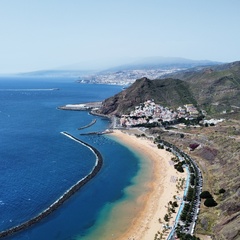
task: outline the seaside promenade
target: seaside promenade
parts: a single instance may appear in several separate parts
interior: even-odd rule
[[[125,145],[127,145],[139,152],[143,156],[148,158],[147,162],[153,166],[152,181],[150,182],[151,190],[145,198],[146,203],[139,214],[132,220],[134,224],[129,226],[129,230],[119,238],[115,238],[120,240],[131,239],[138,240],[161,239],[170,240],[175,239],[179,226],[183,227],[184,234],[189,234],[193,235],[195,224],[199,210],[198,205],[200,204],[200,200],[199,196],[201,192],[201,186],[199,186],[201,179],[202,179],[200,170],[194,161],[188,155],[169,143],[165,142],[163,144],[165,149],[158,149],[157,144],[153,144],[154,136],[147,136],[137,129],[122,130],[114,130],[113,135],[117,137]],[[195,188],[196,190],[194,197],[194,206],[191,213],[194,216],[192,222],[188,223],[189,227],[185,228],[185,223],[180,218],[186,203],[190,203],[186,199],[190,188]],[[178,157],[182,160],[184,159],[189,163],[185,165],[186,173],[180,173],[173,168],[174,163],[171,160],[172,157]],[[177,198],[178,204],[177,212],[170,214],[170,220],[164,223],[163,218],[168,212],[170,201],[176,201]],[[194,174],[191,169],[194,167],[197,176],[197,187],[190,184],[191,175]],[[177,180],[183,180],[184,177],[184,184],[181,188],[177,188]]]
[[[165,231],[164,228],[165,224],[161,223],[168,211],[168,202],[174,199],[174,195],[183,196],[183,190],[177,189],[177,179],[186,178],[186,173],[180,173],[176,171],[171,163],[171,158],[175,155],[163,149],[159,149],[153,141],[145,137],[137,137],[136,130],[132,129],[130,130],[114,130],[112,136],[116,137],[119,142],[129,147],[140,154],[143,159],[145,164],[151,169],[148,173],[148,179],[146,183],[149,187],[148,191],[140,193],[139,199],[141,199],[142,205],[138,211],[129,224],[129,229],[118,238],[118,240],[132,239],[139,240],[144,240],[155,239],[155,238],[159,231]],[[173,212],[169,222],[169,226],[173,226],[175,218],[175,214]],[[165,235],[169,232],[168,230]]]

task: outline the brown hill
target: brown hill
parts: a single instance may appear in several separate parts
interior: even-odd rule
[[[177,78],[189,83],[190,90],[194,96],[197,101],[199,106],[204,109],[210,114],[217,113],[224,111],[230,112],[232,110],[236,107],[240,107],[240,61],[226,64],[204,68],[198,68],[190,69],[173,74],[167,75],[169,77]]]
[[[158,103],[164,106],[168,106],[175,107],[188,103],[197,103],[195,99],[191,93],[189,89],[189,84],[181,80],[175,79],[153,80],[155,81],[150,80],[146,78],[142,78],[135,81],[130,87],[116,95],[105,100],[101,109],[101,113],[109,115],[120,115],[125,113],[129,113],[135,106],[145,101],[150,99],[154,99]]]
[[[120,115],[124,113],[128,113],[133,107],[146,100],[153,99],[158,103],[164,106],[175,107],[188,103],[192,103],[201,109],[205,110],[210,114],[214,114],[224,112],[230,112],[240,107],[240,62],[233,62],[235,63],[221,65],[205,68],[190,70],[181,72],[171,75],[172,78],[151,80],[144,78],[136,80],[130,87],[116,95],[107,99],[103,102],[103,106],[101,110],[101,113],[109,115]]]

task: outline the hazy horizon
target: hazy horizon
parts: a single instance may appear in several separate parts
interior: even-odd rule
[[[160,0],[142,1],[129,1],[125,0],[117,2],[90,0],[86,2],[74,0],[68,1],[32,1],[28,0],[16,1],[2,0],[0,4],[0,29],[1,33],[0,56],[0,74],[28,72],[52,69],[63,69],[67,67],[81,66],[78,70],[98,70],[119,65],[128,64],[139,59],[155,57],[177,57],[195,60],[208,60],[222,62],[231,62],[239,60],[240,52],[238,45],[240,38],[240,34],[237,30],[240,19],[238,12],[240,2],[236,0],[230,1],[207,1],[195,2],[188,0],[181,1],[173,0],[168,2]]]

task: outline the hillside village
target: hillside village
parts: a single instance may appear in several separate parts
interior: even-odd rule
[[[175,110],[160,105],[155,103],[153,99],[152,100],[148,100],[138,106],[135,106],[135,110],[131,111],[129,115],[122,115],[120,121],[120,125],[126,127],[134,126],[136,125],[150,123],[148,124],[156,123],[160,125],[167,122],[170,123],[174,123],[179,119],[183,118],[188,119],[194,119],[201,115],[200,114],[196,107],[192,104],[187,104],[182,107],[179,107]]]
[[[143,125],[147,124],[152,125],[159,125],[165,126],[178,123],[190,123],[191,121],[195,124],[200,123],[204,125],[215,125],[219,123],[224,121],[226,119],[203,119],[205,116],[205,110],[201,114],[193,104],[186,104],[183,106],[179,106],[176,110],[156,104],[153,98],[152,100],[148,100],[138,106],[135,106],[135,109],[128,115],[125,114],[121,116],[120,121],[120,127],[129,127]],[[194,120],[198,120],[195,123]]]

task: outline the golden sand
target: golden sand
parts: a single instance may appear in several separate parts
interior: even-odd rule
[[[174,168],[171,159],[173,154],[163,149],[158,149],[156,145],[150,140],[146,138],[128,134],[127,131],[114,130],[113,136],[117,138],[119,142],[129,147],[143,156],[152,165],[151,180],[148,184],[149,190],[140,194],[137,201],[141,201],[143,208],[135,214],[127,231],[120,236],[122,237],[114,238],[118,240],[154,240],[155,235],[163,232],[163,227],[164,217],[168,210],[167,208],[169,201],[175,201],[173,195],[183,197],[183,190],[180,191],[177,187],[177,181],[181,178],[186,178],[186,173],[179,173]],[[178,208],[176,208],[176,213],[173,213],[169,222],[169,226],[172,226],[174,222]],[[167,237],[169,230],[163,234]],[[180,203],[178,200],[178,204],[180,207]]]

